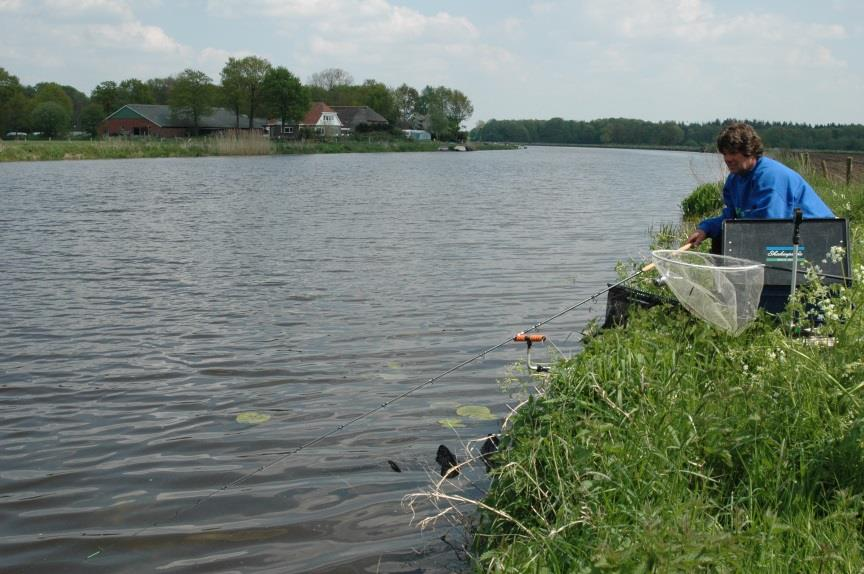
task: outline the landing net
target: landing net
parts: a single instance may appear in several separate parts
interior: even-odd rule
[[[764,280],[764,266],[756,262],[734,257],[687,251],[657,250],[652,252],[653,261],[672,292],[683,306],[695,315],[730,334],[737,335],[755,318]]]

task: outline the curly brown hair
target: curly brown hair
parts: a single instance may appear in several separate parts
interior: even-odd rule
[[[762,140],[753,127],[748,124],[739,122],[730,124],[724,128],[717,138],[717,146],[719,153],[740,153],[745,156],[750,157],[762,157],[764,150]]]

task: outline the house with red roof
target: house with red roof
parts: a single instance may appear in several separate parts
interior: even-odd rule
[[[300,123],[298,127],[308,129],[317,136],[322,137],[337,137],[342,135],[343,125],[337,112],[332,108],[323,102],[315,102]]]

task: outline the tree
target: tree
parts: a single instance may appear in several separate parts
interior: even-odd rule
[[[33,103],[32,99],[26,96],[23,89],[13,95],[9,101],[0,109],[0,134],[4,134],[10,131],[26,132],[30,131],[30,118],[33,107]]]
[[[76,129],[80,129],[80,122],[82,113],[85,107],[90,104],[88,96],[72,86],[66,85],[62,85],[61,87],[73,103],[72,118],[72,126]]]
[[[222,90],[226,103],[232,107],[235,112],[238,128],[241,105],[245,107],[249,115],[249,128],[252,128],[257,105],[259,104],[261,87],[264,77],[271,66],[267,60],[253,56],[249,56],[238,60],[231,57],[222,71]]]
[[[447,90],[446,97],[444,103],[446,115],[451,124],[451,129],[457,132],[461,130],[462,125],[474,112],[473,106],[468,98],[460,90]]]
[[[157,104],[166,105],[168,104],[170,92],[175,80],[174,78],[169,76],[164,78],[154,78],[146,81],[147,88],[148,88],[154,99],[153,103]]]
[[[118,85],[112,81],[105,81],[96,86],[90,94],[91,101],[101,105],[106,116],[117,110],[120,95]]]
[[[553,143],[566,143],[570,141],[570,135],[567,123],[561,117],[554,117],[544,123],[538,135],[544,142]]]
[[[155,103],[155,98],[152,91],[149,86],[140,80],[132,78],[120,82],[118,89],[119,105],[132,104],[151,104]]]
[[[239,129],[239,120],[241,113],[244,97],[242,84],[240,60],[230,56],[228,61],[223,68],[221,72],[221,78],[220,99],[224,105],[228,106],[235,114],[235,129]]]
[[[684,138],[684,133],[683,129],[673,122],[664,122],[659,126],[657,136],[657,144],[664,146],[670,146],[680,144]]]
[[[102,107],[98,104],[94,103],[89,103],[82,111],[80,117],[80,128],[94,137],[98,136],[98,127],[105,117]]]
[[[263,80],[261,91],[263,102],[272,111],[278,114],[281,120],[282,134],[284,132],[286,121],[290,119],[299,122],[309,109],[309,97],[297,77],[284,67],[278,67],[269,69]]]
[[[26,102],[22,87],[17,77],[7,72],[4,68],[0,67],[0,136],[10,131],[18,131],[18,120],[21,118],[16,118],[16,112],[15,108],[20,104],[22,98]]]
[[[395,89],[393,93],[400,127],[405,128],[411,128],[415,127],[416,109],[417,103],[420,96],[416,89],[403,83],[402,85]]]
[[[340,68],[328,68],[319,72],[312,74],[308,83],[312,86],[319,87],[329,92],[338,86],[349,86],[353,84],[354,80],[350,73]]]
[[[201,118],[211,113],[215,94],[211,78],[203,72],[190,69],[186,69],[180,74],[176,78],[169,100],[172,112],[179,116],[188,118],[192,120],[195,135],[198,135]]]
[[[362,105],[366,105],[385,117],[391,126],[397,125],[399,118],[399,114],[393,93],[382,83],[370,79],[365,81],[361,87],[362,97]]]
[[[443,86],[435,87],[426,86],[419,98],[417,108],[424,116],[424,127],[434,134],[437,139],[445,139],[456,137],[459,131],[459,122],[455,121],[456,110],[451,108],[451,103],[453,91]]]
[[[63,87],[56,83],[50,82],[37,84],[34,99],[36,105],[47,102],[55,102],[64,108],[69,116],[71,121],[72,114],[74,109],[72,100],[67,94]]]
[[[34,109],[31,115],[32,128],[37,131],[41,131],[46,137],[52,138],[64,134],[68,131],[71,120],[71,115],[63,105],[53,101],[46,101],[37,105]]]

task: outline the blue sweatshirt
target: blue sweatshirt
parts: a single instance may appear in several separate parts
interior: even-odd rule
[[[719,239],[722,229],[722,222],[727,219],[789,219],[793,217],[795,208],[802,208],[804,218],[833,218],[834,214],[818,196],[811,186],[798,173],[779,162],[763,156],[759,158],[753,169],[743,174],[731,174],[727,177],[723,190],[724,207],[722,215],[704,220],[697,226],[713,239]]]

